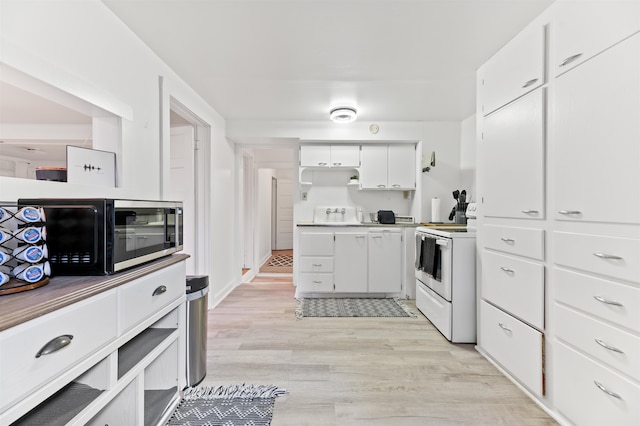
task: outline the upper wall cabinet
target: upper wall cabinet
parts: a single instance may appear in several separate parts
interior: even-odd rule
[[[482,114],[486,116],[500,107],[544,84],[545,48],[545,28],[541,26],[533,26],[527,28],[491,58],[479,71],[479,85],[478,92]]]
[[[362,189],[384,189],[413,190],[416,186],[416,158],[415,145],[411,144],[397,144],[392,145],[362,145],[362,165],[360,169],[360,181]]]
[[[564,0],[557,3],[554,23],[552,32],[554,41],[554,50],[552,67],[554,75],[559,75],[603,51],[620,41],[640,30],[640,2],[625,0],[612,0],[586,1]]]
[[[553,109],[552,132],[554,138],[553,155],[555,214],[556,219],[601,222],[628,223],[640,223],[640,112],[640,33],[615,46],[582,65],[556,79]]]
[[[486,216],[531,219],[544,219],[544,119],[545,89],[534,92],[501,109],[484,120],[479,152],[483,171],[481,177],[484,189],[483,200],[483,208]]]
[[[300,145],[300,167],[348,167],[352,168],[360,166],[360,145]]]

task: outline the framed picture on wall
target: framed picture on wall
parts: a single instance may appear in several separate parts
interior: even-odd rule
[[[91,149],[68,145],[66,153],[67,165],[67,182],[72,183],[77,183],[112,187],[116,187],[116,153]]]

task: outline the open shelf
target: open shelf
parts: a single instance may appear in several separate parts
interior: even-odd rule
[[[122,378],[126,373],[130,370],[171,334],[175,331],[175,329],[159,328],[148,328],[126,343],[118,349],[118,379]]]
[[[55,426],[67,424],[71,420],[99,396],[101,395],[103,391],[81,383],[72,382],[66,386],[36,407],[24,416],[17,420],[12,426],[40,425]]]
[[[177,392],[177,386],[169,389],[153,390],[144,390],[144,425],[147,426],[158,424],[167,408],[170,404],[172,400],[176,398]]]

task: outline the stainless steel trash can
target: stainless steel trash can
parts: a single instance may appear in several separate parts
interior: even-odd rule
[[[187,320],[187,343],[186,366],[187,386],[192,387],[200,383],[206,375],[207,330],[208,295],[209,287],[208,276],[187,276],[186,281],[186,288],[187,308],[186,312]]]

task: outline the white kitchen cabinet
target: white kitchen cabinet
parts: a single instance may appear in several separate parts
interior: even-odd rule
[[[10,424],[19,419],[26,424],[44,419],[48,425],[158,424],[169,416],[180,400],[180,391],[185,387],[185,298],[184,293],[185,265],[183,260],[146,273],[143,266],[130,273],[126,271],[99,282],[88,278],[85,290],[94,295],[39,317],[4,330],[0,334],[0,358],[4,366],[0,370],[0,424]],[[143,315],[132,318],[130,323],[123,325],[124,311],[128,310],[124,301],[137,292],[146,294],[149,283],[167,287],[159,303],[142,307]],[[75,288],[65,298],[80,298],[73,281],[80,278],[54,277],[60,279],[61,289]],[[97,287],[113,285],[105,291],[94,294]],[[52,298],[59,304],[61,295],[55,291]],[[41,349],[47,349],[38,357],[34,354]],[[125,281],[121,286],[112,282],[119,280]],[[67,340],[58,337],[69,335]],[[7,370],[7,364],[15,367]]]
[[[625,0],[594,0],[588,1],[562,0],[557,2],[555,9],[555,18],[553,23],[554,45],[554,60],[552,66],[555,75],[565,72],[589,59],[640,30],[640,2]]]
[[[545,69],[545,31],[543,25],[530,26],[519,34],[498,52],[486,63],[480,69],[478,75],[480,106],[480,115],[485,116],[502,106],[539,87],[544,83]]]
[[[360,168],[360,183],[362,189],[378,189],[411,190],[415,189],[416,185],[416,172],[417,172],[415,152],[415,145],[411,144],[395,144],[391,145],[362,145],[362,164]]]
[[[348,293],[351,292],[367,292],[367,284],[368,280],[367,269],[367,232],[340,232],[335,234],[335,240],[334,263],[335,263],[334,276],[335,291]]]
[[[334,236],[333,232],[313,230],[300,232],[299,237],[299,249],[300,255],[298,259],[300,267],[299,280],[298,284],[300,291],[313,293],[314,292],[331,292],[334,288]]]
[[[399,229],[395,230],[376,230],[374,229],[369,232],[369,260],[368,265],[369,287],[368,285],[369,292],[378,293],[397,293],[401,291],[402,287],[402,235]]]
[[[300,145],[300,167],[350,167],[352,168],[360,166],[360,145]]]
[[[544,260],[545,233],[544,229],[518,227],[488,224],[482,227],[484,246],[489,249],[542,261]]]
[[[563,220],[640,224],[640,142],[640,96],[640,33],[615,46],[582,65],[556,79],[554,102],[553,131],[555,142],[553,147],[554,155],[555,219]]]
[[[479,148],[481,158],[484,164],[482,176],[483,182],[482,207],[485,217],[495,217],[530,219],[544,219],[544,176],[545,130],[544,121],[545,90],[537,90],[485,118]]]

